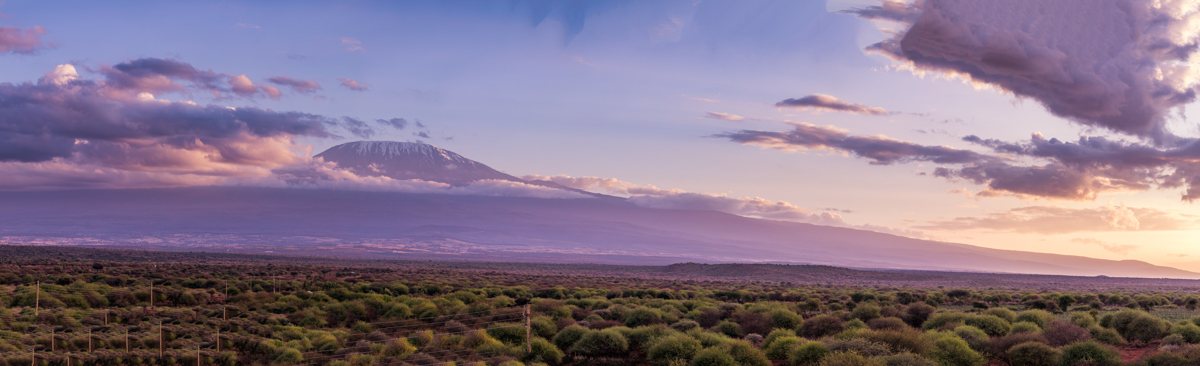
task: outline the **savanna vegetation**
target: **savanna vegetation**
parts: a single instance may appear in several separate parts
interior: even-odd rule
[[[1176,281],[1165,287],[1072,290],[999,286],[951,287],[936,284],[891,286],[736,279],[732,274],[699,276],[679,270],[690,267],[713,273],[715,267],[686,265],[648,276],[597,275],[593,267],[563,265],[550,272],[436,262],[403,264],[373,261],[121,251],[0,247],[0,365],[463,365],[804,365],[933,365],[956,366],[1011,365],[1200,365],[1200,298]]]

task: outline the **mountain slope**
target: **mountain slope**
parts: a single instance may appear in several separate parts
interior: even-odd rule
[[[638,207],[627,202],[601,199],[550,199],[243,187],[197,187],[193,188],[0,193],[0,240],[17,243],[28,242],[151,246],[187,250],[265,252],[384,258],[450,258],[491,260],[663,264],[682,262],[766,262],[824,264],[844,267],[1147,277],[1200,278],[1200,274],[1134,261],[1115,261],[1073,256],[999,250],[949,243],[913,239],[867,231],[749,218],[712,211],[664,210]]]

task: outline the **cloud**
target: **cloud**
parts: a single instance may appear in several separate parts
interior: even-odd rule
[[[1106,242],[1091,238],[1075,238],[1070,241],[1074,243],[1085,244],[1098,246],[1106,250],[1123,256],[1127,255],[1132,251],[1137,249],[1141,246],[1133,245],[1119,245],[1114,243]]]
[[[991,154],[945,146],[922,145],[881,136],[851,136],[847,131],[831,126],[817,126],[805,123],[791,123],[792,131],[741,130],[712,135],[738,143],[788,151],[813,150],[851,154],[871,160],[871,164],[880,165],[916,161],[924,161],[953,166],[938,166],[931,175],[952,180],[964,180],[987,187],[973,195],[980,197],[1014,196],[1071,200],[1095,200],[1101,193],[1140,191],[1156,188],[1186,188],[1181,198],[1189,202],[1200,197],[1200,139],[1179,139],[1170,149],[1094,136],[1083,136],[1076,142],[1065,142],[1034,133],[1028,142],[1008,142],[969,135],[963,141],[992,149]]]
[[[881,115],[891,114],[890,112],[882,108],[868,106],[861,104],[851,103],[840,100],[833,96],[821,94],[815,94],[799,98],[787,99],[774,105],[779,108],[790,108],[806,110],[840,112],[845,112],[858,114]]]
[[[592,199],[593,197],[581,193],[503,180],[482,180],[459,186],[454,186],[445,183],[420,180],[399,180],[383,176],[374,176],[358,175],[348,170],[339,168],[336,163],[317,158],[304,163],[275,169],[271,178],[254,182],[253,185],[295,188],[382,191],[427,194],[440,194],[486,196],[524,197],[556,199]]]
[[[865,18],[899,21],[905,29],[891,38],[867,48],[898,60],[917,73],[941,73],[996,87],[1019,96],[1037,100],[1053,114],[1086,125],[1151,139],[1157,142],[1170,142],[1174,136],[1166,129],[1165,117],[1169,109],[1194,101],[1199,78],[1195,68],[1200,20],[1193,2],[1143,0],[1100,2],[1089,0],[1030,1],[1018,0],[998,0],[985,3],[971,0],[916,1],[912,7],[886,0],[882,6],[850,10]]]
[[[141,58],[113,65],[100,67],[99,73],[105,76],[105,87],[111,91],[123,91],[134,94],[145,93],[158,94],[175,92],[186,93],[192,90],[207,91],[217,98],[221,98],[225,92],[247,98],[252,98],[262,95],[277,99],[282,94],[276,87],[256,84],[245,75],[233,75],[198,69],[189,64],[171,59]],[[183,85],[185,81],[190,85]]]
[[[959,217],[951,220],[930,222],[915,228],[930,230],[950,231],[981,230],[1003,232],[1030,233],[1048,235],[1083,232],[1146,231],[1166,231],[1187,230],[1193,228],[1197,222],[1196,217],[1152,208],[1132,208],[1122,205],[1109,205],[1088,209],[1079,209],[1054,206],[1029,206],[992,213],[981,217]]]
[[[393,118],[387,120],[381,119],[377,119],[376,123],[387,126],[390,126],[398,130],[403,130],[407,126],[408,122],[405,118]]]
[[[789,151],[802,150],[824,150],[853,153],[858,156],[871,159],[871,164],[882,165],[911,161],[928,161],[937,163],[956,164],[986,162],[995,158],[968,150],[957,149],[944,146],[926,146],[889,138],[884,136],[850,136],[847,131],[831,126],[818,126],[806,123],[788,123],[793,126],[793,130],[783,132],[752,130],[743,130],[718,134],[712,137],[726,138],[733,142]]]
[[[16,27],[0,27],[0,53],[32,54],[45,48],[46,46],[40,38],[46,34],[45,29],[39,26],[23,29]]]
[[[759,218],[801,222],[825,225],[845,226],[841,216],[834,212],[816,212],[782,201],[772,201],[756,197],[733,198],[723,194],[695,193],[672,189],[661,189],[651,185],[638,185],[613,178],[585,177],[574,177],[563,175],[549,176],[529,175],[521,178],[532,181],[549,181],[568,187],[588,191],[626,196],[630,202],[643,207],[666,209],[693,210],[709,210]]]
[[[270,82],[278,85],[290,87],[295,91],[302,94],[309,94],[321,89],[321,87],[317,82],[296,79],[284,76],[277,76],[266,79]]]
[[[732,114],[717,112],[705,112],[706,114],[704,118],[716,119],[729,121],[738,122],[745,120],[747,118],[742,116]]]
[[[339,78],[340,84],[341,85],[351,90],[356,91],[364,91],[368,90],[369,84],[345,78]]]
[[[347,48],[344,48],[348,51],[363,51],[362,42],[354,38],[344,37],[340,39],[341,44]]]
[[[364,139],[370,139],[376,132],[366,123],[357,119],[349,117],[342,117],[341,122],[337,124],[342,127],[352,134]]]

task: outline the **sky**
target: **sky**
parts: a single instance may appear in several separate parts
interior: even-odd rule
[[[800,1],[510,1],[305,2],[282,5],[260,2],[61,2],[7,1],[0,10],[0,190],[162,187],[239,184],[285,186],[280,171],[321,170],[343,188],[430,191],[440,188],[353,176],[311,156],[337,144],[359,140],[420,141],[448,149],[507,173],[622,196],[647,207],[714,209],[748,216],[841,226],[994,248],[1137,260],[1200,272],[1200,208],[1200,128],[1188,118],[1196,103],[1200,5],[1183,0],[931,0],[907,2],[860,0]]]

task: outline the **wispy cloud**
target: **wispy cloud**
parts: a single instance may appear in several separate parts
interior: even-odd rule
[[[302,94],[308,94],[316,91],[322,89],[320,85],[313,81],[302,80],[284,76],[276,76],[266,79],[270,82],[278,85],[290,87],[295,91]]]
[[[344,37],[339,39],[340,41],[347,51],[362,51],[366,50],[362,47],[362,43],[359,39]]]
[[[718,119],[728,121],[738,122],[748,119],[745,117],[733,114],[718,112],[713,112],[705,112],[704,118]]]
[[[8,26],[0,27],[0,54],[4,53],[33,54],[48,47],[48,44],[42,41],[42,37],[46,34],[46,30],[38,25],[31,28],[21,28]]]
[[[890,114],[890,112],[882,108],[873,107],[861,104],[846,102],[832,96],[823,94],[815,94],[798,98],[786,99],[775,104],[776,107],[783,108],[790,108],[806,110],[838,112],[842,112],[859,114],[878,115]]]
[[[346,78],[339,78],[340,85],[354,91],[364,91],[368,90],[369,84]]]
[[[948,231],[983,230],[988,231],[1026,233],[1048,235],[1084,232],[1139,231],[1162,231],[1189,230],[1197,225],[1197,217],[1151,208],[1108,204],[1095,208],[1069,208],[1054,206],[1031,206],[1011,209],[976,217],[959,217],[951,220],[930,222],[916,227],[922,229]]]
[[[1139,248],[1141,246],[1135,245],[1122,245],[1103,241],[1091,238],[1075,238],[1070,241],[1074,243],[1084,244],[1097,246],[1107,251],[1124,256],[1128,256],[1130,252]]]

